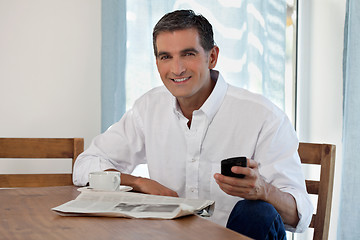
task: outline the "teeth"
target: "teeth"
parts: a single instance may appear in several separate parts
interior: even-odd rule
[[[171,79],[176,82],[181,82],[186,80],[190,78],[188,76],[187,78],[175,79]]]

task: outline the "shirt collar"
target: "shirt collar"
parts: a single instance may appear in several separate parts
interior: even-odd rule
[[[199,110],[196,111],[201,111],[205,113],[209,120],[210,123],[214,117],[216,113],[219,109],[222,103],[226,93],[228,86],[219,71],[214,70],[210,70],[211,72],[211,79],[216,82],[215,86],[213,90],[210,95]],[[175,97],[173,97],[173,108],[174,112],[178,117],[183,116],[182,112]]]
[[[210,123],[221,106],[221,105],[226,94],[226,93],[228,86],[219,71],[213,70],[211,70],[211,76],[212,80],[216,81],[216,84],[212,92],[208,98],[199,110],[201,110],[206,114],[209,119]]]

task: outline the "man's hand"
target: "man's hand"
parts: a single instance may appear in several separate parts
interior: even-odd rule
[[[230,169],[233,173],[242,174],[246,176],[243,178],[237,178],[225,176],[218,173],[215,174],[214,177],[217,183],[222,190],[226,193],[230,195],[237,196],[250,200],[261,200],[266,201],[268,189],[268,185],[260,174],[258,168],[258,164],[255,160],[247,159],[247,167],[242,167],[234,166]]]
[[[138,177],[134,182],[134,184],[133,186],[134,190],[140,192],[154,195],[158,195],[167,196],[178,197],[178,194],[174,191],[168,188],[153,180],[146,178],[142,178]]]
[[[228,177],[217,173],[213,176],[220,188],[226,193],[230,195],[237,196],[250,200],[262,200],[273,205],[283,219],[284,223],[296,227],[299,221],[296,203],[294,197],[289,193],[280,191],[279,189],[271,184],[266,182],[260,174],[258,168],[258,162],[247,158],[248,167],[241,167],[235,166],[231,168],[232,172],[245,175],[245,178],[240,178]]]

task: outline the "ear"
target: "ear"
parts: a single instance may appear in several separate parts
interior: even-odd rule
[[[209,69],[213,69],[216,66],[219,52],[219,48],[216,46],[215,46],[210,50],[209,55],[209,62],[208,67]]]

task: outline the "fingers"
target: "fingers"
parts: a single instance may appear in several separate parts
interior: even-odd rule
[[[214,176],[217,183],[220,185],[226,186],[227,189],[231,189],[234,190],[238,188],[238,189],[242,189],[251,188],[255,187],[255,183],[253,180],[245,178],[238,178],[225,176],[218,173],[214,174]]]
[[[233,173],[246,175],[248,177],[255,177],[256,173],[252,170],[254,169],[254,170],[258,168],[258,164],[255,160],[249,159],[247,159],[247,167],[233,166],[231,169],[231,170]]]
[[[229,177],[224,176],[220,174],[215,174],[214,176],[219,187],[226,193],[233,196],[238,196],[247,199],[257,199],[256,195],[253,195],[256,193],[255,188],[253,185],[248,183],[248,180]]]
[[[259,164],[259,163],[254,160],[250,159],[247,159],[247,166],[250,168],[258,168]]]

